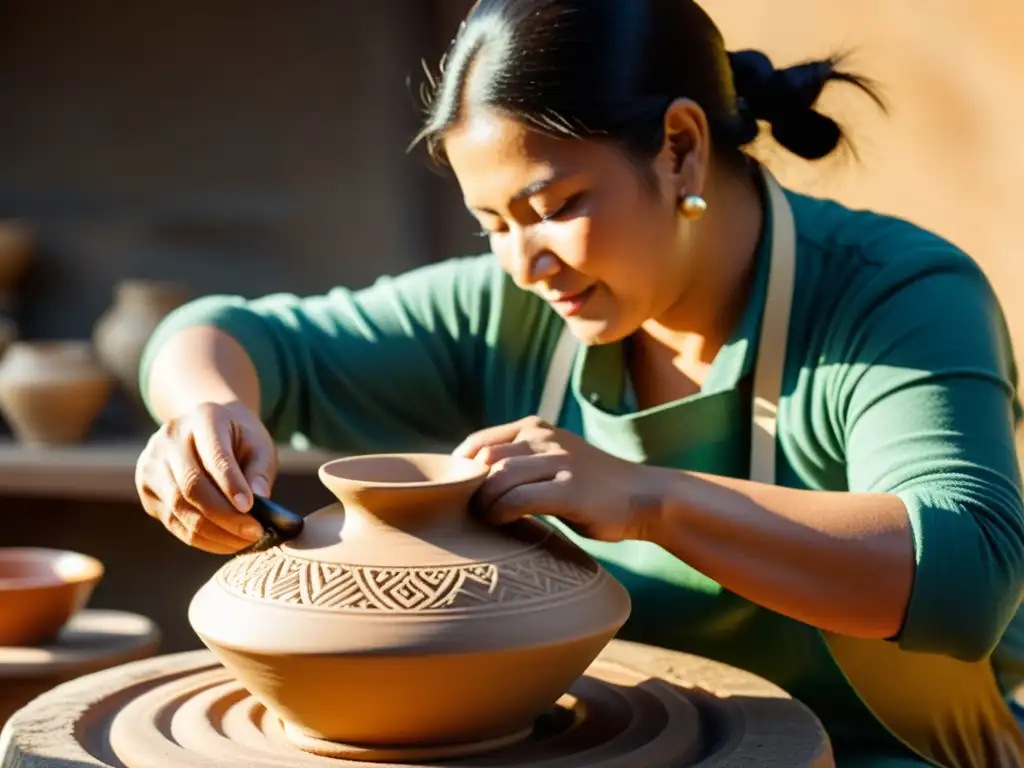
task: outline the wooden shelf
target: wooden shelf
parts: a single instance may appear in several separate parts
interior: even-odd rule
[[[128,441],[96,443],[57,447],[28,446],[7,440],[0,442],[0,495],[42,496],[54,498],[96,499],[131,501],[137,499],[134,476],[137,460],[145,445],[144,441]],[[280,474],[313,474],[321,464],[334,456],[313,450],[302,451],[282,446],[279,450]]]

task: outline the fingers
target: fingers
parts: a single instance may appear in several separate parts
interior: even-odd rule
[[[239,512],[247,512],[252,506],[252,491],[234,453],[232,434],[233,423],[227,419],[221,418],[200,421],[194,429],[193,438],[196,453],[203,469],[225,498],[229,500]]]
[[[174,488],[159,494],[163,503],[170,506],[187,529],[199,532],[200,519],[204,519],[210,524],[202,527],[201,534],[208,538],[233,542],[240,539],[248,544],[256,541],[262,536],[262,528],[255,519],[235,510],[216,484],[208,475],[198,457],[194,444],[187,438],[177,450],[170,453],[167,458],[167,465]]]
[[[503,461],[514,457],[527,456],[535,454],[535,449],[530,443],[521,441],[485,446],[476,453],[475,459],[480,462],[492,467]]]
[[[474,496],[474,503],[486,520],[496,524],[505,524],[526,515],[539,513],[533,502],[545,499],[544,492],[562,491],[561,485],[551,485],[565,473],[566,452],[551,436],[557,431],[538,417],[532,416],[514,422],[484,429],[469,436],[453,453],[458,456],[477,460],[491,467],[489,475]]]
[[[493,466],[489,475],[474,496],[474,501],[484,518],[491,522],[504,523],[526,514],[532,514],[534,510],[524,510],[521,505],[521,489],[527,486],[554,480],[563,469],[560,462],[552,457],[544,455],[530,455],[526,456],[514,456],[500,460]]]
[[[523,430],[547,427],[546,423],[538,417],[531,416],[517,421],[480,430],[470,435],[453,451],[453,455],[470,459],[477,459],[479,452],[485,448],[514,442]]]
[[[191,547],[214,554],[223,555],[235,554],[249,545],[244,542],[238,545],[225,543],[220,539],[211,539],[186,527],[177,517],[171,516],[165,524],[168,530],[180,540]]]
[[[148,513],[160,520],[167,529],[185,544],[215,554],[232,554],[252,544],[254,540],[235,536],[209,520],[205,514],[190,504],[181,493],[168,467],[161,476],[150,477],[144,489],[142,499]],[[240,513],[230,513],[241,517]]]
[[[550,479],[516,485],[490,504],[484,514],[484,519],[495,525],[506,525],[528,515],[555,516],[566,519],[571,525],[574,521],[565,514],[572,507],[564,503],[564,494],[571,474],[566,470],[560,470]]]
[[[528,455],[505,458],[493,465],[489,474],[475,494],[475,501],[482,510],[487,510],[504,495],[516,487],[524,484],[540,482],[553,479],[560,467],[553,462],[550,457],[542,455]]]
[[[277,462],[276,447],[266,434],[255,434],[255,430],[248,428],[243,428],[243,445],[240,453],[245,478],[252,493],[264,497],[269,497],[277,471]]]
[[[143,507],[149,515],[160,520],[175,536],[194,547],[216,553],[234,553],[260,540],[265,533],[259,522],[246,513],[252,508],[254,492],[268,496],[276,471],[276,453],[273,441],[255,414],[245,408],[206,403],[160,427],[149,440],[136,465],[135,482]]]

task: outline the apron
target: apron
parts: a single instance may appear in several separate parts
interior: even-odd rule
[[[863,703],[893,736],[923,759],[943,768],[1024,768],[1024,740],[999,689],[989,660],[970,663],[939,655],[908,652],[889,641],[850,637],[819,629],[833,659]],[[753,381],[749,479],[758,482],[776,485],[777,425],[796,268],[796,237],[793,213],[782,188],[766,169],[761,168],[771,205],[772,225],[771,261]],[[536,415],[556,426],[569,385],[578,342],[567,328],[559,338],[548,369]]]

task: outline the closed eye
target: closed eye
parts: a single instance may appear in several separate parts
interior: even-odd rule
[[[562,206],[552,213],[540,215],[541,221],[545,222],[552,221],[568,216],[576,212],[587,199],[588,194],[585,190],[569,197]],[[503,233],[501,231],[489,230],[483,227],[475,234],[480,237],[487,238]]]
[[[557,210],[549,214],[542,215],[542,221],[550,221],[570,214],[577,210],[587,198],[587,192],[582,191],[569,197],[563,205]]]

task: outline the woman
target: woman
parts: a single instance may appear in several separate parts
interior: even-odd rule
[[[765,121],[780,144],[810,160],[830,154],[842,138],[835,123],[812,108],[829,80],[864,85],[825,61],[779,71],[759,52],[728,54],[712,21],[691,0],[480,0],[460,29],[433,90],[423,141],[451,168],[493,254],[431,265],[354,293],[340,288],[318,297],[205,297],[166,320],[147,350],[140,376],[153,414],[164,423],[139,459],[137,485],[146,511],[191,546],[226,555],[256,540],[260,527],[246,515],[252,494],[269,495],[275,477],[274,443],[300,434],[329,451],[382,451],[460,442],[456,452],[488,463],[492,472],[476,498],[481,514],[499,524],[529,514],[546,514],[628,586],[635,608],[622,636],[721,659],[769,678],[808,704],[826,724],[841,766],[1020,766],[1024,746],[994,677],[995,649],[1019,604],[1024,557],[1021,491],[1014,448],[1016,373],[998,303],[977,265],[950,244],[905,222],[785,191],[741,151]]]

